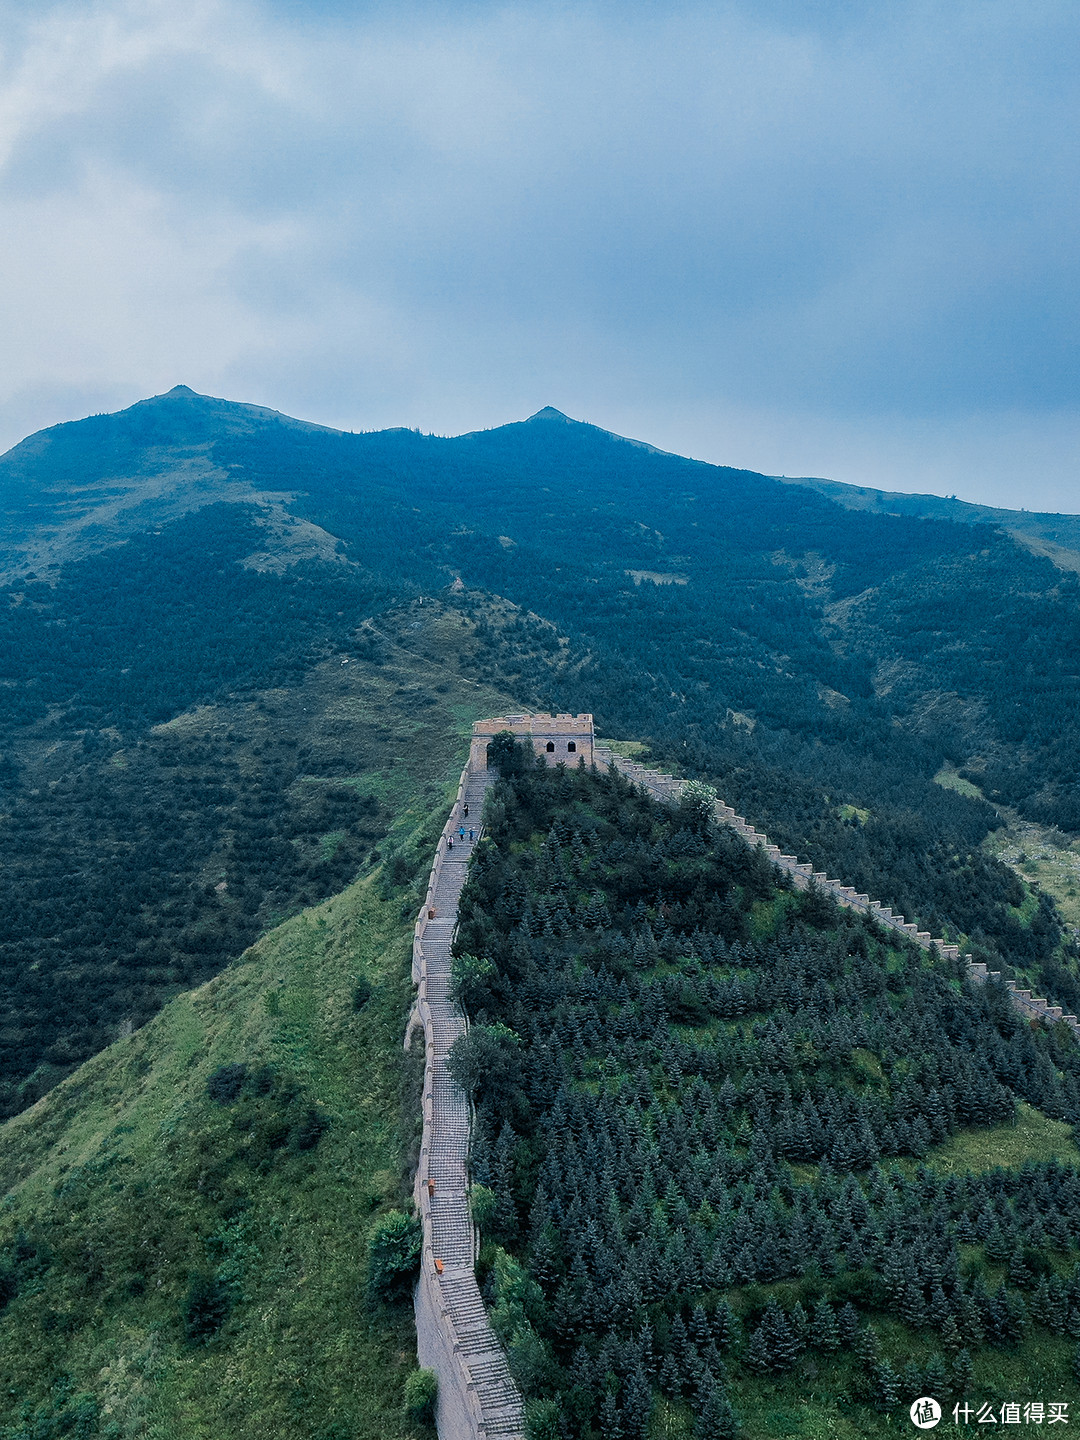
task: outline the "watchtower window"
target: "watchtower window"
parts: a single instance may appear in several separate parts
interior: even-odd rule
[[[576,752],[576,742],[570,741],[567,746],[568,752]]]
[[[554,742],[549,741],[546,745],[546,751],[552,754],[555,750],[555,746]]]

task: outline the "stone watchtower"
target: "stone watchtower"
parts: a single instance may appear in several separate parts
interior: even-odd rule
[[[529,715],[511,715],[482,720],[474,723],[470,762],[472,769],[484,769],[487,765],[487,746],[497,733],[508,731],[517,737],[529,737],[536,752],[552,765],[560,763],[575,766],[582,757],[586,766],[593,764],[594,731],[592,714],[570,715],[533,714]]]

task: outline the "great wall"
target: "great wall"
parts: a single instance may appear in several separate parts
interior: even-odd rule
[[[661,801],[678,800],[689,783],[621,755],[595,740],[591,715],[515,715],[477,722],[456,797],[437,847],[425,898],[413,931],[413,979],[418,991],[408,1036],[421,1027],[425,1046],[422,1140],[414,1193],[423,1228],[423,1247],[415,1300],[419,1361],[438,1375],[438,1440],[523,1440],[525,1411],[504,1352],[489,1323],[475,1275],[478,1238],[468,1203],[468,1158],[471,1116],[468,1099],[446,1069],[446,1055],[468,1023],[450,997],[451,946],[472,846],[469,830],[479,839],[479,822],[488,785],[487,745],[503,729],[531,742],[546,763],[595,764],[600,770],[614,770]],[[843,907],[859,911],[923,948],[957,961],[959,948],[920,930],[890,908],[786,853],[719,799],[714,806],[716,819],[762,851],[797,889],[819,888]],[[1078,1019],[965,955],[969,977],[977,983],[1001,981],[1017,1010],[1032,1022],[1064,1023],[1080,1036]]]

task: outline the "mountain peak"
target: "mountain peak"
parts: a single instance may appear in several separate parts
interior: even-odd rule
[[[576,424],[571,418],[552,406],[546,406],[529,417],[525,423],[531,423],[535,421],[555,421],[567,424]]]

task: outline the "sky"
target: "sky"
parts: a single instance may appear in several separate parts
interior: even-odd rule
[[[1074,0],[711,0],[707,3],[558,3],[104,0],[100,3],[0,0],[0,449],[45,425],[123,406],[178,384],[353,430],[405,425],[447,435],[521,419],[545,405],[676,452],[726,464],[1035,509],[1080,511],[1078,8]]]

